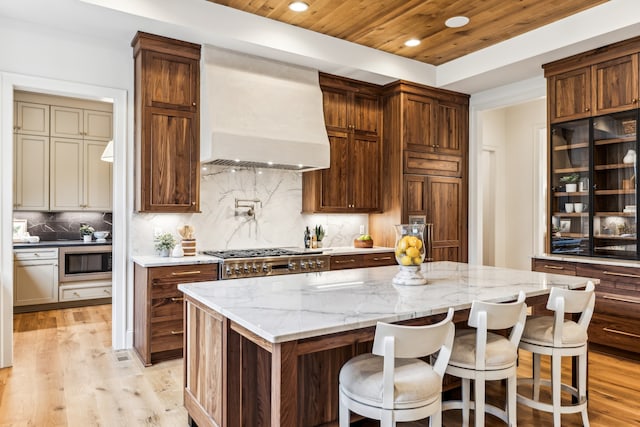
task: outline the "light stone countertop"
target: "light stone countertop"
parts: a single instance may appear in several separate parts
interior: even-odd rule
[[[254,278],[184,284],[179,285],[179,289],[189,296],[266,340],[273,343],[283,342],[372,326],[378,321],[393,322],[446,312],[449,307],[459,310],[469,308],[474,299],[496,302],[511,300],[523,289],[529,297],[547,294],[553,285],[572,288],[585,286],[587,278],[448,262],[423,263],[422,270],[429,283],[423,286],[398,286],[391,283],[399,267],[392,266]]]
[[[165,266],[184,265],[207,264],[216,263],[221,263],[222,259],[213,256],[201,255],[177,257],[144,256],[136,255],[131,258],[133,262],[143,267],[152,267]]]
[[[383,247],[375,246],[371,248],[358,248],[346,246],[347,247],[335,247],[323,248],[323,255],[347,255],[362,254],[373,253],[394,252],[394,248],[387,247]]]
[[[640,261],[636,260],[626,260],[607,258],[602,258],[579,256],[574,256],[555,254],[542,254],[533,256],[533,258],[540,259],[554,260],[558,261],[573,262],[589,264],[601,264],[613,266],[640,268]]]

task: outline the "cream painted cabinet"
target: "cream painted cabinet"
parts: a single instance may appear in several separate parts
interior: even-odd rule
[[[111,163],[101,161],[100,157],[108,142],[65,138],[51,138],[50,183],[50,211],[72,211],[76,210],[97,211],[108,211],[112,209],[111,194],[112,176]]]
[[[25,102],[15,102],[14,115],[14,132],[18,134],[23,134],[43,136],[49,136],[49,129],[50,117],[49,106],[41,104]]]
[[[49,210],[49,137],[45,136],[14,134],[14,211],[44,211]]]
[[[51,303],[58,302],[58,248],[48,248],[46,249],[15,249],[14,254],[14,306],[20,306]]]
[[[61,138],[88,139],[108,141],[112,139],[112,113],[108,112],[57,106],[51,106],[51,136]]]

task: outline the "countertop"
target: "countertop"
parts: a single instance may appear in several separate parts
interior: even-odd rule
[[[152,267],[163,266],[196,264],[209,263],[219,263],[223,261],[221,258],[200,254],[195,256],[181,257],[163,257],[151,255],[150,256],[140,255],[132,256],[132,261],[137,264],[143,267]],[[381,247],[365,248],[341,247],[332,247],[330,248],[324,248],[309,250],[314,252],[321,250],[323,255],[344,255],[389,252],[395,250],[392,248]],[[305,253],[304,249],[300,249],[301,253]]]
[[[495,302],[501,302],[516,298],[519,291],[524,290],[528,296],[545,295],[554,286],[574,288],[583,286],[588,282],[585,278],[448,262],[435,262],[421,265],[422,271],[429,283],[425,286],[398,286],[392,284],[392,279],[399,270],[399,266],[392,266],[240,279],[218,282],[206,282],[178,285],[185,294],[270,342],[275,343],[374,326],[377,321],[394,322],[446,312],[449,307],[459,310],[469,308],[474,299]]]
[[[613,266],[620,266],[625,267],[640,268],[640,261],[634,260],[624,260],[608,258],[601,258],[577,256],[572,256],[556,254],[540,254],[532,257],[536,259],[543,259],[590,264],[601,264]]]
[[[41,241],[37,243],[13,243],[13,248],[16,249],[45,248],[52,247],[83,246],[95,246],[106,245],[111,246],[113,241],[109,239],[104,242],[98,242],[95,240],[86,243],[82,240],[67,240],[45,241]]]

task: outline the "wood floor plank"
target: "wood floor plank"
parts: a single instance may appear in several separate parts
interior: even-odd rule
[[[14,316],[14,367],[0,369],[0,427],[65,426],[75,427],[96,426],[112,427],[147,426],[174,427],[187,425],[187,414],[182,404],[183,382],[183,360],[172,360],[144,368],[135,355],[127,351],[114,352],[111,348],[111,305],[105,305],[19,314]],[[589,356],[589,413],[591,425],[595,427],[640,426],[640,362],[628,360],[591,352]],[[541,413],[518,405],[518,423],[522,426],[549,427],[553,425],[551,414]],[[460,425],[460,411],[447,411],[443,418],[443,426],[450,427]],[[579,413],[562,416],[562,427],[577,427],[582,425]],[[488,386],[488,398],[498,402],[505,391],[498,382]],[[530,371],[530,358],[525,352],[520,359],[519,376],[526,376]],[[504,426],[503,422],[487,415],[487,427]],[[563,365],[563,374],[568,382],[571,362],[567,359]],[[427,427],[428,422],[398,424],[404,427]],[[542,369],[543,375],[548,375],[548,361],[543,358]],[[357,426],[378,426],[376,422],[364,420]]]

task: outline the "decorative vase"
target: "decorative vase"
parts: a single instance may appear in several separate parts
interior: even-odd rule
[[[171,253],[171,257],[182,257],[184,256],[184,252],[181,244],[177,244],[173,249]]]
[[[424,224],[400,224],[395,226],[396,235],[395,252],[396,260],[400,266],[400,270],[394,278],[392,282],[399,285],[425,285],[427,282],[421,272],[421,266],[425,256],[425,248],[423,239],[425,226]]]
[[[83,241],[86,243],[92,242],[92,235],[83,235]]]
[[[567,183],[565,187],[566,188],[566,192],[570,193],[578,191],[577,190],[577,183]]]
[[[195,256],[196,254],[196,240],[194,239],[183,239],[181,243],[182,248],[184,253],[184,256]]]
[[[159,256],[162,257],[169,257],[170,253],[170,249],[166,248],[165,249],[161,249],[159,252]]]

